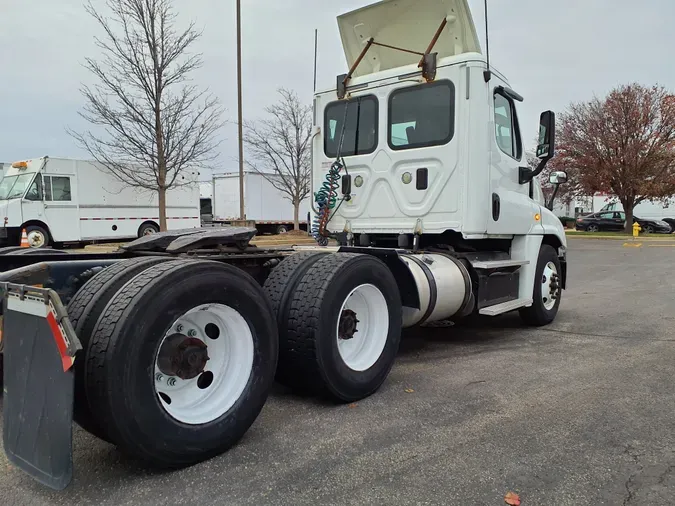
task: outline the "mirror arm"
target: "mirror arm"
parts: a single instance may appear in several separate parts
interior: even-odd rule
[[[529,167],[519,167],[519,184],[526,184],[534,180],[544,169],[548,163],[549,159],[544,159],[543,161],[542,159],[537,167],[533,172]]]
[[[556,184],[555,186],[554,184],[554,192],[546,207],[547,207],[548,210],[553,211],[553,205],[556,198],[559,192],[560,186],[560,184]]]

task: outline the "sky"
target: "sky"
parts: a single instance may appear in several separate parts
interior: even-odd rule
[[[551,109],[561,113],[569,103],[604,95],[615,86],[631,82],[675,88],[675,67],[672,63],[675,33],[670,27],[675,16],[675,3],[671,0],[546,0],[489,0],[491,62],[510,79],[511,87],[526,98],[519,106],[520,122],[527,148],[534,142],[540,111]],[[85,57],[96,57],[99,53],[93,42],[98,27],[83,9],[83,0],[0,0],[0,163],[41,156],[87,158],[65,129],[83,130],[87,125],[77,114],[83,104],[79,86],[92,81],[82,64]],[[278,86],[295,90],[306,103],[311,104],[313,84],[314,29],[319,30],[318,89],[333,87],[336,75],[347,72],[335,16],[366,5],[373,0],[242,0],[244,118],[251,121],[264,116],[264,108],[275,101]],[[194,21],[204,34],[193,49],[203,54],[204,64],[193,76],[195,83],[217,95],[225,108],[225,119],[231,123],[222,131],[220,162],[222,172],[237,170],[237,117],[235,0],[175,0],[179,25]],[[468,0],[484,50],[483,0]],[[105,0],[94,0],[94,5],[102,5]]]

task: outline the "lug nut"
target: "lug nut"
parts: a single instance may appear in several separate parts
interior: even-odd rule
[[[193,338],[197,336],[197,332],[196,331],[192,329],[193,330],[188,331],[188,336]]]
[[[155,377],[157,382],[161,382],[163,380],[164,376],[160,373],[156,373]]]
[[[177,332],[182,332],[184,328],[182,324],[178,324],[176,328]]]
[[[167,381],[167,384],[172,387],[175,386],[176,382],[176,379],[174,377],[170,377]]]

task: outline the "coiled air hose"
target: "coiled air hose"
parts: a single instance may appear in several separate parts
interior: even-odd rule
[[[330,235],[327,226],[331,218],[331,213],[336,207],[338,203],[338,190],[340,187],[341,171],[347,167],[341,155],[344,141],[350,103],[345,103],[345,110],[337,152],[336,159],[330,168],[320,189],[315,194],[315,199],[318,209],[318,213],[315,217],[312,228],[312,235],[319,245],[323,246],[327,246]],[[358,135],[358,126],[361,106],[359,101],[357,101],[356,120],[356,131]]]
[[[319,211],[314,220],[312,228],[314,238],[320,245],[324,246],[328,244],[329,233],[327,229],[327,225],[330,220],[331,211],[337,206],[338,198],[338,190],[340,186],[341,172],[344,167],[343,163],[339,161],[335,161],[331,166],[320,189],[315,195],[315,201]]]

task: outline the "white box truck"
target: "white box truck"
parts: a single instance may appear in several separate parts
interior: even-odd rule
[[[130,239],[159,231],[159,213],[157,193],[126,186],[97,163],[81,160],[41,157],[13,163],[6,171],[0,185],[0,218],[3,222],[0,232],[0,240],[9,245],[16,245],[20,242],[22,230],[26,230],[30,246],[37,248],[44,247],[54,243],[71,243]],[[167,222],[169,230],[200,228],[198,173],[184,174],[189,184],[180,186],[167,192]]]
[[[244,180],[245,223],[256,228],[260,234],[270,233],[275,234],[286,233],[294,228],[294,209],[293,205],[286,195],[276,187],[271,181],[279,177],[272,174],[263,174],[253,171],[245,171]],[[242,224],[240,213],[240,199],[239,176],[237,172],[213,176],[211,195],[213,199],[212,204],[213,224],[237,225]],[[308,226],[308,216],[311,208],[310,199],[308,198],[301,203],[299,213],[300,229],[306,231]]]

